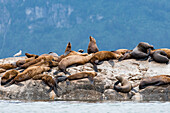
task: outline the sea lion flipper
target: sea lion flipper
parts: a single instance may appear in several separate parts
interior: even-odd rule
[[[49,93],[52,91],[52,87],[50,87],[50,89],[46,92]]]
[[[61,89],[59,90],[63,90],[58,86],[58,79],[54,78],[53,79],[55,83],[55,87]]]
[[[113,68],[114,66],[114,61],[113,60],[109,60],[108,62]]]
[[[55,88],[53,90],[56,95],[59,96],[57,89],[58,88],[53,87]]]
[[[71,75],[71,73],[67,71],[66,71],[63,73],[70,75]]]
[[[105,61],[100,61],[96,64],[100,65]]]
[[[93,64],[93,68],[95,72],[98,72],[97,65],[95,64]]]
[[[88,78],[91,84],[94,85],[94,81],[92,77],[90,76],[88,76]]]
[[[152,59],[149,55],[148,62],[149,62],[153,61],[153,57]]]
[[[62,88],[58,86],[60,85],[56,84],[56,88],[60,88],[59,89],[62,90]]]
[[[138,93],[138,91],[136,89],[132,88],[131,91],[135,91],[133,92]]]

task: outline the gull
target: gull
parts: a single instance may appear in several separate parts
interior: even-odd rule
[[[23,53],[22,52],[21,49],[19,52],[14,55],[14,57],[19,56]]]

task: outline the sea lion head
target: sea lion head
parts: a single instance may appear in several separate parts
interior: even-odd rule
[[[122,82],[123,81],[123,77],[121,76],[117,76],[115,77],[118,81]]]
[[[66,55],[70,53],[71,51],[71,44],[70,41],[67,45],[67,47],[66,47],[64,55]]]
[[[97,43],[96,42],[96,41],[91,35],[89,38],[91,42]]]
[[[147,86],[145,85],[148,84],[148,82],[144,80],[142,81],[141,81],[139,85],[139,89],[143,89]]]
[[[83,53],[85,51],[83,49],[79,49],[78,52]]]

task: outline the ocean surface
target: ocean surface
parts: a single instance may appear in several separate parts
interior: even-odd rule
[[[70,101],[57,101],[39,102],[32,102],[18,101],[14,101],[0,100],[0,113],[170,113],[170,102],[125,102],[113,102],[109,101],[103,102],[88,102]]]

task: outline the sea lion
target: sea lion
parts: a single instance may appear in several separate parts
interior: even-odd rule
[[[124,49],[119,49],[115,51],[110,51],[120,55],[124,55],[125,53],[132,52],[132,50]]]
[[[51,88],[46,92],[51,92],[52,89],[58,97],[59,96],[58,93],[58,89],[57,91],[58,87],[61,91],[61,89],[58,85],[56,81],[56,79],[49,75],[45,74],[40,74],[35,76],[31,79],[36,80],[42,80],[45,84],[49,86]]]
[[[116,76],[117,81],[118,80],[114,85],[114,89],[118,92],[127,93],[131,91],[132,89],[132,84],[126,79],[121,76]],[[117,84],[121,83],[121,86]]]
[[[37,75],[50,70],[50,67],[38,66],[33,66],[31,67],[30,67],[26,69],[21,73],[20,73],[8,84],[10,85],[14,83],[16,83],[16,84],[23,81],[30,79],[36,75]]]
[[[66,68],[72,65],[82,65],[88,62],[89,62],[89,61],[93,56],[93,54],[91,54],[86,56],[76,55],[72,55],[64,58],[60,61],[58,65],[59,71],[61,71],[65,73],[65,74],[69,74],[70,76],[70,73],[66,71]]]
[[[122,56],[120,55],[110,51],[98,51],[100,52],[96,52],[90,60],[90,63],[92,63],[93,67],[96,72],[98,72],[97,65],[99,65],[103,63],[103,61],[109,61],[109,62],[112,66],[113,67],[114,66],[114,62],[113,59],[118,59]]]
[[[0,68],[0,73],[2,73],[6,71],[6,69]]]
[[[72,51],[66,55],[63,55],[59,56],[57,60],[54,61],[59,62],[62,60],[62,59],[72,55],[74,55],[87,56],[89,54],[87,53],[79,53],[75,51]]]
[[[158,51],[154,51],[150,56],[152,57],[149,58],[149,62],[153,60],[159,63],[164,63],[168,64],[169,62],[169,60],[165,51],[160,50],[156,50]]]
[[[58,62],[53,61],[49,61],[41,60],[41,61],[37,63],[30,66],[30,67],[33,66],[41,66],[50,67],[50,68],[58,66]]]
[[[13,69],[17,67],[15,64],[17,63],[13,64],[15,63],[8,63],[6,64],[0,64],[0,68],[2,68],[6,70],[11,69]]]
[[[79,49],[78,51],[79,53],[83,53],[85,51],[83,49]]]
[[[19,74],[19,71],[13,69],[8,71],[1,77],[1,85],[6,85],[7,84]]]
[[[38,55],[27,53],[25,53],[26,57],[29,58],[33,57],[38,58]]]
[[[89,38],[90,40],[87,51],[88,53],[89,54],[98,52],[99,50],[97,46],[96,41],[91,35]]]
[[[164,51],[167,55],[167,56],[170,60],[170,49],[166,48],[162,48],[160,49],[156,49],[151,51],[153,52],[159,50],[160,50]]]
[[[67,76],[57,77],[56,81],[57,79],[57,82],[60,82],[68,80],[67,83],[68,84],[69,84],[68,81],[76,80],[86,78],[88,78],[91,84],[94,84],[94,79],[93,78],[98,75],[97,74],[96,72],[81,72],[79,73],[74,74]]]
[[[19,67],[24,64],[33,60],[37,58],[35,57],[31,57],[21,60],[19,60],[16,62],[16,66]]]
[[[65,55],[66,55],[72,51],[71,48],[71,43],[69,42],[66,47],[64,54]]]
[[[121,61],[125,59],[133,58],[139,60],[147,60],[150,54],[150,50],[153,50],[154,49],[153,45],[149,45],[149,44],[145,42],[141,42],[131,51],[133,52],[128,52],[123,56],[119,58],[119,61]],[[148,51],[149,49],[149,53]]]
[[[170,84],[170,75],[158,75],[156,76],[155,76],[143,79],[140,83],[139,85],[139,89],[143,89],[147,87],[148,86],[159,86],[163,85]]]
[[[44,61],[50,61],[54,60],[54,57],[50,55],[44,55],[40,56],[37,58],[33,60],[31,60],[31,61],[24,64],[20,66],[20,68],[25,69],[32,65],[37,63],[43,60]]]

